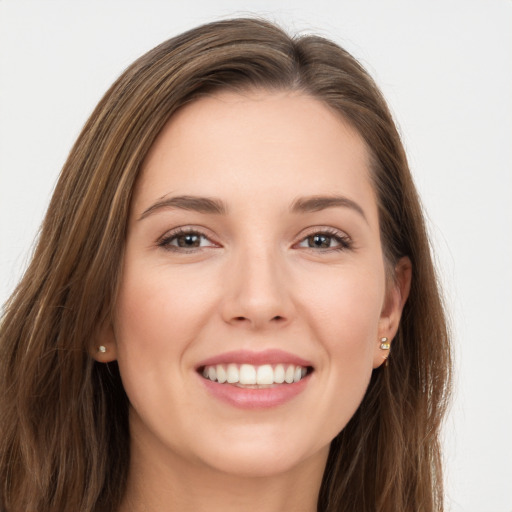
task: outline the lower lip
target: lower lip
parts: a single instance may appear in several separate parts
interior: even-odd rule
[[[222,384],[200,377],[208,392],[218,399],[235,407],[243,409],[261,409],[277,407],[291,400],[304,391],[309,381],[310,375],[308,375],[296,383],[276,385],[273,387],[256,389],[250,388],[244,388],[229,384]]]

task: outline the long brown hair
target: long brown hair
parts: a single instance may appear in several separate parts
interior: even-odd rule
[[[88,354],[99,328],[111,317],[122,265],[126,227],[132,193],[142,162],[160,130],[178,108],[200,96],[224,89],[242,90],[250,88],[301,91],[323,102],[350,122],[364,138],[372,158],[372,176],[377,196],[384,255],[390,269],[404,254],[411,259],[413,268],[412,288],[387,367],[375,370],[362,404],[347,426],[333,441],[319,497],[318,510],[346,512],[431,512],[441,510],[443,498],[439,432],[449,387],[450,361],[448,333],[421,209],[401,142],[385,101],[370,76],[350,54],[325,38],[308,35],[293,38],[271,23],[257,19],[236,19],[207,24],[167,41],[145,54],[127,69],[104,96],[86,124],[64,166],[49,207],[31,263],[17,288],[6,305],[0,331],[0,505],[8,512],[31,511],[44,512],[116,510],[124,493],[129,462],[128,402],[115,363],[100,365]]]

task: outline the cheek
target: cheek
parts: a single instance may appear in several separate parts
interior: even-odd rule
[[[303,294],[309,299],[305,308],[309,313],[311,322],[319,333],[328,352],[334,354],[343,351],[363,352],[369,347],[373,349],[377,339],[379,323],[385,291],[385,284],[384,273],[378,266],[375,270],[369,271],[365,269],[345,268],[337,273],[330,279],[324,279],[325,285],[319,286],[320,279],[316,281],[314,286],[309,285],[309,290]]]
[[[362,400],[367,388],[373,369],[374,354],[377,344],[379,322],[385,289],[384,273],[378,272],[359,271],[355,269],[346,269],[346,271],[338,273],[336,279],[330,280],[331,285],[324,288],[310,287],[308,305],[303,307],[304,315],[308,314],[308,322],[311,332],[319,342],[323,355],[317,376],[325,392],[319,406],[329,420],[333,436],[342,430],[354,413]]]
[[[189,391],[187,384],[190,375],[190,356],[186,356],[189,348],[199,336],[207,317],[211,315],[212,289],[203,285],[206,281],[204,275],[192,276],[190,272],[172,271],[165,265],[152,265],[142,259],[134,261],[127,259],[123,271],[123,277],[116,307],[115,330],[118,363],[124,388],[129,398],[135,417],[140,417],[143,424],[153,432],[157,432],[164,425],[168,435],[180,437],[180,425],[169,420],[178,416],[179,411],[188,409]],[[161,431],[156,437],[165,435]]]
[[[171,276],[169,269],[162,265],[146,265],[133,263],[128,260],[125,264],[122,283],[117,299],[115,326],[115,335],[117,346],[117,357],[124,387],[134,406],[143,408],[148,396],[157,397],[173,388],[178,398],[183,376],[187,370],[185,356],[187,349],[196,339],[208,310],[211,299],[208,289],[197,287],[198,283],[182,272],[175,272]]]
[[[128,261],[125,266],[122,284],[118,297],[116,312],[116,335],[121,351],[144,351],[157,354],[157,349],[178,351],[190,340],[201,325],[201,320],[211,301],[211,292],[200,275],[192,279],[189,272],[171,272],[164,266],[132,265]]]

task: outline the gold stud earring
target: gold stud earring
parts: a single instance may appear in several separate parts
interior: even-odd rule
[[[383,337],[380,339],[381,345],[380,343],[380,348],[383,350],[389,350],[390,348],[390,344],[387,337]]]
[[[382,337],[380,340],[380,349],[387,351],[391,350],[390,349],[390,344],[387,337]],[[386,367],[388,366],[388,362],[389,352],[383,356],[384,362],[384,366]]]
[[[107,352],[107,348],[103,345],[101,345],[97,347],[97,352],[101,353],[105,353]]]

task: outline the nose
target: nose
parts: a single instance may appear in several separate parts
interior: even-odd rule
[[[236,257],[231,263],[228,271],[223,294],[222,315],[224,321],[231,324],[256,330],[281,326],[285,325],[292,320],[293,312],[293,304],[290,294],[290,285],[285,266],[280,257],[270,251],[256,251],[249,249]]]

